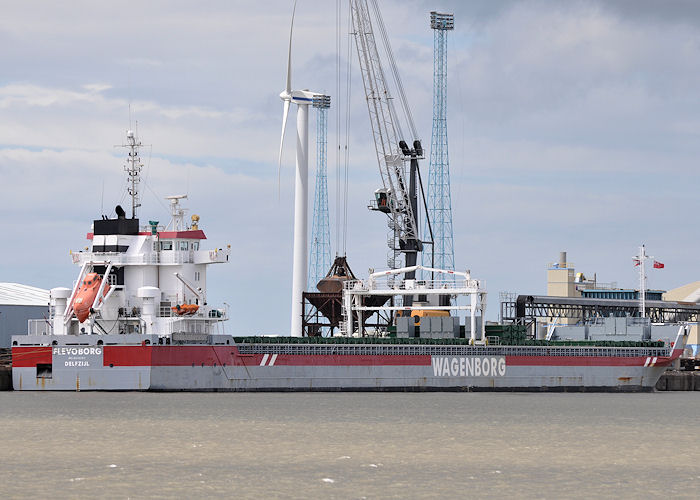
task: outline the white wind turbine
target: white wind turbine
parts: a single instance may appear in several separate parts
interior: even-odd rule
[[[293,101],[298,106],[297,119],[296,165],[295,186],[294,236],[292,297],[291,320],[291,336],[302,337],[302,295],[305,287],[307,275],[308,221],[308,107],[312,102],[317,93],[306,90],[291,90],[291,58],[293,25],[296,5],[295,1],[290,31],[286,85],[285,90],[279,94],[284,103],[282,128],[279,155],[279,168],[281,169],[282,150],[286,125],[290,105]]]

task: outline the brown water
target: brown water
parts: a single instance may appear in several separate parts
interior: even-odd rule
[[[610,394],[472,394],[441,393],[409,394],[383,393],[301,394],[16,393],[0,393],[0,431],[3,437],[0,460],[0,485],[2,497],[83,497],[136,498],[155,497],[332,498],[519,497],[542,498],[583,497],[696,497],[700,487],[700,454],[694,435],[700,408],[700,393]]]

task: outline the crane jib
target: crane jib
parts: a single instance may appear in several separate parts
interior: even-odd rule
[[[418,202],[418,184],[423,185],[419,177],[418,159],[423,157],[423,150],[420,141],[415,138],[412,150],[404,140],[398,139],[403,136],[377,46],[373,26],[375,22],[387,55],[391,75],[394,79],[404,113],[410,129],[416,135],[411,115],[378,6],[376,1],[372,0],[374,17],[370,15],[367,0],[350,0],[350,11],[354,35],[379,168],[384,188],[381,194],[383,205],[376,207],[390,217],[390,232],[387,242],[393,255],[388,262],[390,268],[401,267],[398,258],[399,254],[404,254],[406,265],[410,266],[416,263],[417,253],[422,249],[417,222]],[[405,165],[410,159],[410,166]]]

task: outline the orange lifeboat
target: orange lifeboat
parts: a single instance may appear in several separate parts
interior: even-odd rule
[[[199,308],[199,306],[195,304],[182,304],[180,305],[176,305],[171,308],[175,314],[180,316],[187,315],[187,316],[195,314]]]
[[[94,302],[102,282],[102,277],[97,273],[88,273],[81,284],[73,304],[73,308],[76,316],[82,324],[88,317],[90,313],[90,310]],[[106,284],[104,288],[102,297],[106,296],[109,289],[109,284]]]

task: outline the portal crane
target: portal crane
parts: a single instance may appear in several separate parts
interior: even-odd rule
[[[405,267],[413,268],[417,262],[417,253],[422,251],[424,242],[420,240],[417,222],[418,204],[418,184],[423,192],[418,160],[424,158],[422,145],[418,138],[378,6],[376,0],[371,0],[374,16],[370,15],[367,0],[349,0],[354,35],[377,156],[383,187],[375,191],[375,198],[369,208],[388,214],[389,220],[390,236],[388,240],[390,251],[388,262],[390,270]],[[399,96],[399,100],[413,137],[412,147],[408,146],[398,120],[392,97],[388,88],[373,29],[373,20],[377,27],[389,61],[389,65]],[[415,270],[405,272],[405,280],[415,279]],[[410,295],[404,298],[404,305],[409,306],[413,303]],[[400,263],[400,253],[405,255],[405,264]]]

